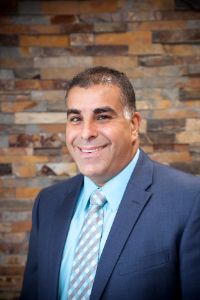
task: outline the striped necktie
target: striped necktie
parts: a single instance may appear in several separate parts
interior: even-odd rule
[[[99,250],[100,242],[102,234],[103,222],[103,206],[106,202],[106,198],[101,194],[99,190],[97,190],[90,196],[90,205],[81,230],[79,239],[78,243],[76,247],[74,260],[72,266],[71,274],[69,283],[68,294],[68,300],[89,300],[91,292],[96,272],[99,256]]]

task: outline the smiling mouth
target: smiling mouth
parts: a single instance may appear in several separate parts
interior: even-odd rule
[[[91,148],[84,148],[78,147],[79,150],[83,153],[95,153],[101,150],[107,146],[105,145],[106,146],[102,146],[94,148],[95,147]]]

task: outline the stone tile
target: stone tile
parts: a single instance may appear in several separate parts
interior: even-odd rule
[[[70,44],[71,46],[86,45],[93,45],[94,43],[94,34],[90,33],[73,33],[71,34],[70,35]]]
[[[141,43],[147,44],[151,43],[151,32],[149,31],[144,31],[142,32],[131,32],[119,33],[115,33],[97,34],[95,40],[95,44],[98,45],[103,45],[101,44],[107,45],[111,44],[112,45],[123,45]]]
[[[93,66],[92,65],[92,57],[88,57],[81,56],[77,57],[54,57],[44,58],[36,57],[34,60],[34,67],[39,68],[57,68],[62,67],[60,68],[67,67],[80,67],[80,65],[85,68]]]
[[[139,65],[146,67],[158,67],[162,66],[171,65],[174,63],[174,60],[172,56],[166,55],[141,55],[143,56],[139,56],[138,59]]]
[[[0,79],[14,79],[14,74],[13,70],[1,69],[0,70]]]
[[[62,79],[66,81],[70,80],[72,78],[77,74],[85,69],[85,68],[80,65],[79,67],[73,67],[53,68],[45,68],[41,69],[41,79]]]
[[[186,131],[199,131],[200,133],[200,119],[187,119],[186,122]]]
[[[10,124],[14,123],[14,116],[12,114],[6,113],[1,113],[0,111],[0,123],[3,124]]]
[[[7,125],[5,121],[3,125],[2,123],[4,122],[1,121],[0,128],[0,139],[4,139],[4,135],[6,138],[6,140],[4,140],[3,145],[5,143],[6,148],[7,146],[6,147],[7,143],[8,136],[7,135],[15,134],[20,133],[26,132],[25,131],[25,126],[23,125],[19,125],[13,124],[15,125],[10,124],[10,120],[8,124]],[[1,119],[1,117],[0,115],[0,121]],[[6,113],[2,114],[5,115],[5,114]]]
[[[162,31],[153,31],[152,39],[153,43],[173,44],[199,44],[200,42],[200,31],[195,29],[191,29],[193,30],[180,30],[168,31],[170,30]]]
[[[70,176],[75,176],[77,173],[77,168],[75,163],[74,162],[66,163],[60,162],[62,163],[49,163],[44,165],[40,164],[37,164],[38,174],[41,175],[55,175],[57,176],[64,175],[72,177]]]
[[[188,24],[186,20],[181,20],[181,19],[179,20],[172,20],[160,21],[162,20],[157,21],[157,20],[149,22],[148,21],[142,22],[138,22],[128,23],[128,30],[131,31],[151,31],[155,30],[159,31],[166,30],[176,30],[180,29],[181,30],[185,28],[186,30]]]
[[[44,113],[37,113],[31,112],[29,113],[21,112],[19,113],[15,113],[15,124],[38,124],[36,123],[44,124],[61,123],[66,123],[66,113],[50,113],[52,112]]]
[[[126,32],[128,28],[127,23],[119,22],[106,22],[108,23],[102,22],[95,22],[94,25],[94,32],[98,33],[113,32]],[[129,31],[131,31],[130,29]]]
[[[20,35],[20,40],[19,42],[22,47],[26,46],[31,47],[29,46],[46,47],[68,47],[69,45],[69,40],[68,36],[64,35],[60,36],[46,35],[33,36],[23,35],[21,37]]]
[[[33,62],[32,58],[11,58],[7,57],[5,58],[0,58],[0,64],[1,68],[13,69],[22,68],[32,68],[33,66]]]
[[[199,131],[188,131],[184,132],[181,132],[176,134],[176,142],[179,143],[188,143],[186,144],[200,143],[200,138]]]
[[[46,104],[44,101],[40,103],[36,101],[13,101],[11,102],[2,102],[1,104],[1,108],[2,112],[10,113],[26,111],[46,111],[47,109]]]
[[[114,0],[112,0],[105,2],[104,1],[100,2],[97,0],[93,0],[95,1],[87,1],[79,2],[79,4],[80,14],[84,14],[107,13],[112,13],[117,11],[118,7],[118,2]]]
[[[185,56],[191,56],[191,53],[194,56],[199,55],[199,46],[195,45],[169,45],[165,44],[167,45],[163,45],[164,52],[169,55],[178,56],[178,57]]]
[[[0,87],[1,91],[10,91],[14,90],[14,86],[15,84],[14,80],[6,79],[0,79]]]
[[[22,69],[18,69],[14,70],[14,72],[15,78],[26,79],[39,79],[40,77],[40,69],[38,68],[35,69],[31,68],[20,68]]]
[[[147,125],[147,131],[150,132],[156,132],[154,133],[162,132],[166,132],[170,133],[183,131],[185,128],[185,120],[183,119],[164,119],[160,120],[148,120]]]
[[[17,14],[19,15],[14,15],[10,16],[9,20],[8,20],[3,23],[7,24],[11,24],[9,23],[16,24],[33,25],[37,24],[38,25],[46,25],[50,24],[50,17],[45,15],[40,15],[42,16],[36,15],[33,16],[29,15],[23,15]]]
[[[1,163],[0,166],[0,176],[11,175],[12,173],[12,165],[10,163],[6,163],[6,164]]]
[[[18,46],[19,44],[19,37],[17,35],[11,34],[13,35],[0,34],[0,45],[5,46]]]
[[[50,22],[53,24],[65,24],[69,25],[74,24],[78,22],[78,17],[76,15],[72,14],[68,15],[64,14],[60,15],[58,15],[52,16],[50,18]]]
[[[189,162],[190,164],[191,160],[191,157],[189,153],[187,152],[176,152],[164,151],[166,152],[162,152],[154,153],[150,154],[150,157],[155,160],[166,164],[175,163],[184,162],[182,163]]]
[[[6,135],[1,135],[0,138],[0,148],[4,148],[8,147],[8,137],[5,132],[1,132]]]
[[[159,44],[152,44],[151,42],[147,43],[143,42],[137,42],[139,43],[134,43],[129,45],[129,54],[132,55],[145,55],[149,54],[154,55],[161,55],[165,53],[165,50],[163,46]]]
[[[31,14],[35,15],[42,14],[40,3],[39,1],[33,1],[35,2],[27,1],[25,2],[19,2],[18,5],[18,10],[20,15],[33,15]]]
[[[63,101],[65,99],[66,91],[67,90],[57,90],[59,91],[52,90],[46,91],[42,90],[44,91],[31,91],[31,98],[32,100],[45,101],[53,101],[51,100],[58,101]]]
[[[16,199],[22,200],[25,199],[34,199],[36,197],[40,190],[39,188],[24,187],[23,189],[19,188],[16,188]]]
[[[13,175],[19,177],[32,177],[36,176],[36,166],[33,164],[26,164],[22,163],[18,162],[20,163],[14,163],[13,166]]]
[[[60,1],[43,1],[40,3],[41,7],[41,12],[42,14],[51,15],[69,15],[78,14],[79,12],[79,5],[80,5],[78,1],[66,1],[68,2]]]
[[[42,163],[46,163],[48,161],[48,157],[47,156],[43,156],[21,155],[5,155],[4,157],[0,157],[0,163],[15,163],[20,161],[18,160],[24,161],[24,164]]]

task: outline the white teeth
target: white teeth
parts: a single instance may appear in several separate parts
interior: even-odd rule
[[[98,151],[100,149],[98,148],[94,149],[90,150],[92,149],[81,149],[81,152],[86,153],[93,153]]]

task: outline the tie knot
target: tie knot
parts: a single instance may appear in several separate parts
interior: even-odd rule
[[[90,201],[91,206],[94,206],[92,205],[99,207],[99,208],[103,206],[105,204],[106,200],[105,196],[98,190],[95,191],[91,194]]]

